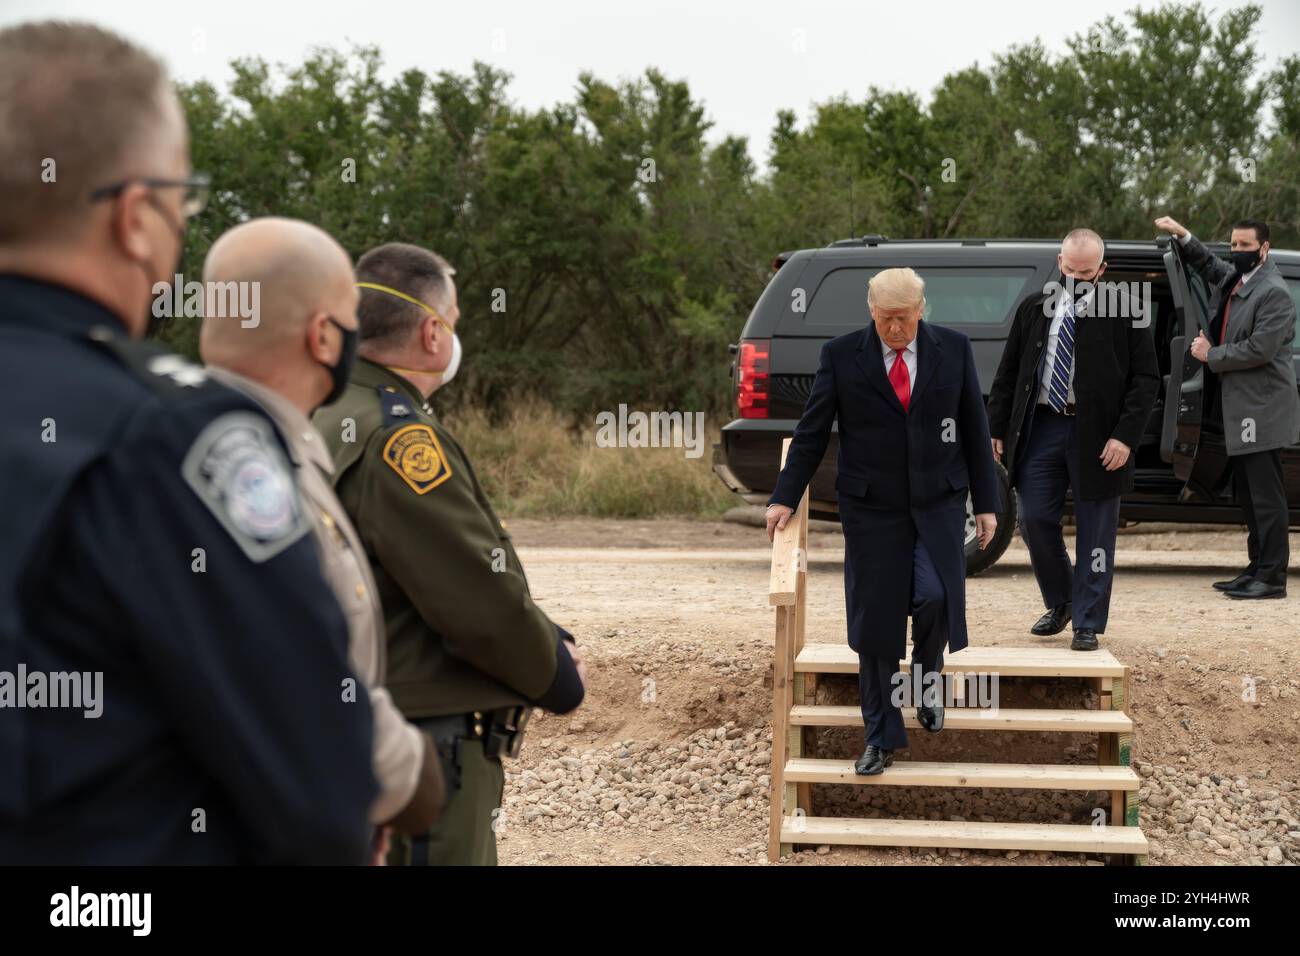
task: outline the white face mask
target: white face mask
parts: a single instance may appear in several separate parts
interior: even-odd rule
[[[453,379],[460,365],[462,354],[462,346],[458,334],[453,332],[452,355],[448,365],[442,372],[442,378],[438,387],[443,387]]]

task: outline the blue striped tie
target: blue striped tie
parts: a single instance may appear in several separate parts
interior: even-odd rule
[[[1073,355],[1075,327],[1074,322],[1075,318],[1072,300],[1067,299],[1062,323],[1059,332],[1048,396],[1050,406],[1058,413],[1063,413],[1067,402],[1069,384]]]

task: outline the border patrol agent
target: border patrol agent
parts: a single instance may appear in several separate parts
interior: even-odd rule
[[[580,705],[584,690],[568,648],[573,636],[552,622],[532,600],[525,574],[507,531],[495,513],[463,449],[436,416],[423,393],[401,373],[366,359],[367,298],[361,300],[362,354],[341,400],[316,412],[315,422],[334,456],[336,488],[369,553],[387,617],[390,689],[402,712],[433,737],[442,754],[450,798],[441,820],[425,839],[395,840],[392,864],[496,864],[495,836],[504,780],[500,757],[518,755],[530,706],[564,713]],[[371,284],[372,294],[393,295],[437,316],[434,307],[400,290]]]

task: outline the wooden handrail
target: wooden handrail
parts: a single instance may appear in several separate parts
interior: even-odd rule
[[[806,569],[806,532],[808,517],[809,494],[806,489],[797,508],[783,530],[776,531],[773,542],[769,594],[769,604],[773,606],[789,606],[795,603],[799,572]],[[791,442],[790,437],[783,440],[780,467],[784,466]]]
[[[810,808],[810,785],[794,783],[787,785],[783,775],[788,756],[803,756],[802,728],[791,728],[789,717],[798,684],[799,703],[809,703],[804,698],[805,678],[794,671],[794,659],[803,647],[806,610],[807,535],[809,495],[806,489],[798,507],[783,530],[776,532],[773,541],[769,602],[775,606],[775,632],[773,666],[773,732],[770,785],[769,859],[776,862],[782,851],[781,835],[787,814],[797,814]],[[783,443],[781,462],[783,468],[792,439],[786,438]]]

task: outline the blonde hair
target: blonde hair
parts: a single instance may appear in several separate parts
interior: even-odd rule
[[[900,308],[913,309],[924,305],[924,280],[912,269],[908,267],[884,269],[870,279],[867,298],[869,307],[878,307],[884,309],[895,309]]]

